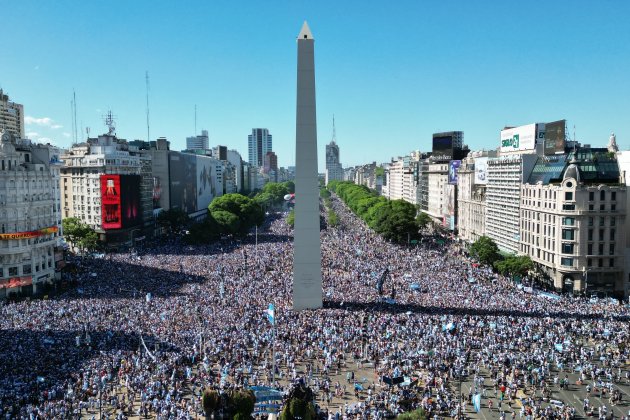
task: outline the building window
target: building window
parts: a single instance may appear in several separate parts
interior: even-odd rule
[[[10,267],[8,270],[8,275],[11,276],[17,276],[18,272],[18,268],[16,267]]]
[[[565,217],[561,220],[563,220],[563,225],[572,226],[575,224],[575,218],[573,217]]]
[[[615,229],[610,229],[609,235],[610,237],[610,241],[615,241],[615,233],[616,233]]]
[[[563,229],[562,232],[562,239],[567,240],[574,240],[574,230],[570,229]]]
[[[573,258],[561,258],[561,265],[566,266],[573,266]]]
[[[600,227],[605,226],[605,219],[604,217],[600,217],[599,220],[599,225]]]
[[[23,265],[22,273],[25,274],[30,274],[32,270],[32,268],[30,264],[28,265]]]
[[[594,211],[594,206],[593,204],[589,204],[588,210],[590,211]]]
[[[604,253],[604,245],[605,244],[601,243],[598,245],[598,249],[599,253],[598,255],[603,255]]]
[[[566,192],[565,193],[565,200],[568,201],[572,201],[573,199],[573,192],[568,191]]]
[[[613,225],[614,227],[616,222],[615,217],[610,217],[610,224],[611,228]]]
[[[592,266],[592,260],[593,259],[589,258],[587,260],[587,266],[590,267]]]
[[[567,211],[571,211],[575,210],[575,204],[563,204],[563,210]]]
[[[605,191],[603,190],[601,191],[600,192],[600,201],[604,201],[605,199]]]
[[[593,244],[591,243],[590,242],[587,246],[587,255],[592,255],[593,253]]]
[[[593,217],[588,217],[588,226],[593,226],[594,221]]]
[[[610,243],[609,246],[609,255],[614,255],[615,253],[615,245],[614,243]]]
[[[599,240],[602,241],[604,240],[604,229],[599,229]]]
[[[616,204],[611,204],[611,212],[615,212],[616,210]]]
[[[598,267],[603,267],[603,260],[604,259],[600,258],[598,260]]]
[[[605,211],[605,204],[600,204],[600,211]]]
[[[573,254],[574,252],[574,244],[570,243],[562,243],[562,253],[565,254]]]
[[[609,261],[609,267],[613,268],[615,265],[615,260],[614,258],[610,258]]]
[[[612,191],[614,192],[611,192],[611,201],[616,201],[616,192]]]
[[[594,201],[594,192],[589,192],[589,201]]]

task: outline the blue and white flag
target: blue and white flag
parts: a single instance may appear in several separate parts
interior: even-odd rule
[[[474,395],[472,399],[473,406],[476,412],[479,412],[481,408],[481,394],[478,393]]]
[[[272,325],[275,324],[275,311],[274,306],[273,304],[269,304],[269,306],[267,310],[265,311],[267,315],[269,321]]]

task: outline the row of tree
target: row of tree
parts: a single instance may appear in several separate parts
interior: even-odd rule
[[[501,274],[507,276],[525,276],[530,271],[534,269],[534,264],[529,256],[506,255],[501,253],[495,241],[486,236],[482,236],[470,246],[469,251],[471,255],[480,262],[495,268]]]
[[[389,200],[379,195],[365,186],[346,181],[331,181],[326,188],[335,193],[358,216],[371,228],[386,239],[401,243],[412,239],[418,239],[420,235],[419,230],[425,227],[430,219],[427,215],[421,212],[419,214],[416,206],[403,200]]]

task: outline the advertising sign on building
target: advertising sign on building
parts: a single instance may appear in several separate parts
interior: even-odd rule
[[[536,124],[530,124],[523,126],[502,130],[500,136],[501,141],[500,148],[500,152],[506,152],[530,150],[535,150],[537,133]]]
[[[0,240],[25,239],[32,238],[45,235],[54,233],[58,231],[58,227],[56,226],[49,227],[34,231],[17,232],[11,233],[6,233],[0,234]]]
[[[479,185],[486,185],[488,181],[487,180],[487,175],[488,157],[482,157],[480,158],[475,158],[474,163],[475,169],[474,184]]]
[[[122,225],[121,204],[120,175],[101,175],[100,179],[101,187],[102,224],[102,228],[106,230],[111,229],[120,229]]]
[[[453,160],[449,162],[448,182],[449,184],[456,185],[458,182],[458,172],[461,165],[461,160]]]
[[[544,155],[552,155],[558,153],[563,153],[565,148],[565,127],[566,125],[565,120],[561,120],[545,124],[544,139]]]
[[[217,166],[222,163],[212,158],[201,156],[197,156],[196,168],[197,174],[196,173],[197,191],[197,209],[200,210],[208,207],[216,195],[216,178]]]
[[[170,207],[181,210],[189,214],[194,213],[197,209],[197,170],[196,165],[197,159],[197,155],[180,153],[173,153],[169,155],[170,191]]]
[[[445,136],[434,136],[433,140],[432,159],[440,161],[447,161],[453,158],[453,139],[452,135],[447,135]]]
[[[141,177],[138,175],[120,175],[121,198],[122,227],[125,228],[135,226],[141,223],[140,192]]]
[[[33,284],[33,280],[31,276],[24,276],[22,277],[14,277],[2,280],[0,280],[0,289],[5,288],[12,288],[31,285]]]
[[[444,185],[443,196],[444,201],[443,210],[443,226],[451,230],[455,230],[455,212],[456,208],[455,185],[449,183]]]

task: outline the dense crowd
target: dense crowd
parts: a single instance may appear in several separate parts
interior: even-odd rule
[[[607,301],[594,304],[584,299],[530,293],[468,259],[457,244],[427,236],[417,247],[392,245],[374,234],[336,199],[332,200],[340,225],[322,231],[322,257],[324,309],[296,313],[291,310],[292,272],[292,232],[282,217],[270,217],[256,241],[226,239],[207,246],[187,246],[177,239],[147,246],[137,252],[108,254],[103,258],[83,260],[76,276],[77,288],[50,299],[0,305],[0,416],[19,419],[96,417],[100,406],[104,409],[103,418],[122,419],[132,416],[148,416],[161,419],[190,419],[202,414],[200,395],[206,387],[221,389],[257,385],[286,388],[290,382],[302,377],[316,393],[319,412],[330,417],[381,418],[420,407],[433,418],[454,416],[470,410],[478,393],[482,406],[504,417],[508,411],[523,418],[572,418],[578,410],[602,417],[611,416],[622,395],[617,385],[629,383],[630,321],[628,308]],[[580,401],[559,401],[560,391],[581,388],[594,397]],[[264,312],[270,302],[276,306],[275,332]],[[381,294],[375,286],[387,269]],[[459,389],[460,380],[474,385]]]

